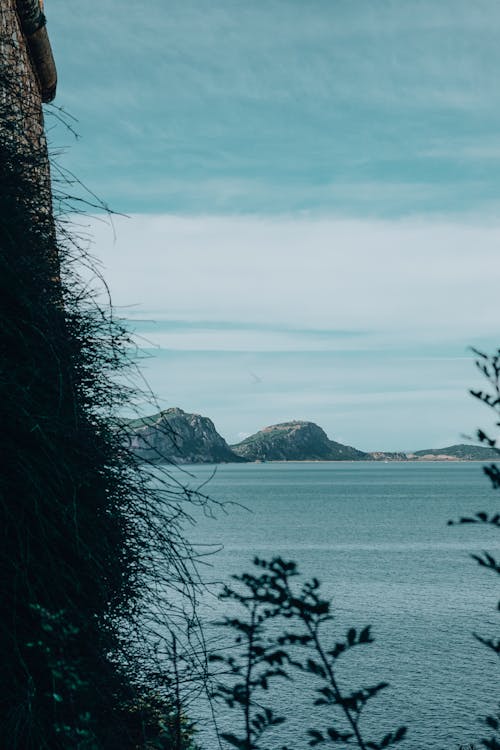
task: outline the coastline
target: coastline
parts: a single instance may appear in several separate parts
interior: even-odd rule
[[[415,464],[430,463],[428,464],[441,463],[451,464],[460,463],[477,463],[481,464],[488,463],[495,463],[484,459],[436,458],[432,459],[418,459],[378,460],[358,459],[360,460],[346,459],[339,460],[309,459],[280,460],[252,461],[246,461],[245,464],[259,464],[272,463],[289,464],[296,463],[301,464],[308,463],[337,464],[341,463],[358,464],[391,464],[408,463]]]

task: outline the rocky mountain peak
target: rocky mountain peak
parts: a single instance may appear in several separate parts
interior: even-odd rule
[[[368,457],[367,454],[329,439],[323,429],[313,422],[293,420],[286,422],[268,426],[247,438],[240,443],[231,447],[234,452],[248,460],[254,461],[331,460],[360,460]]]
[[[213,423],[209,418],[193,413],[188,413],[176,406],[145,418],[131,421],[126,429],[131,448],[140,458],[155,463],[207,463],[240,462],[246,460],[233,453],[222,436],[217,431]]]

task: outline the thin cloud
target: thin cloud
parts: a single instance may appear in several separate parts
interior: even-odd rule
[[[353,216],[401,216],[483,210],[497,195],[498,177],[495,164],[483,163],[479,176],[455,169],[465,157],[458,152],[447,168],[432,169],[432,144],[470,137],[493,138],[500,111],[498,88],[500,9],[489,1],[448,0],[439,4],[414,0],[402,3],[382,1],[289,3],[277,0],[262,4],[244,4],[221,0],[201,6],[198,0],[150,1],[146,13],[140,4],[130,5],[125,16],[116,0],[71,5],[53,0],[49,12],[50,33],[61,74],[59,102],[78,118],[83,140],[65,157],[67,165],[120,212],[286,213],[292,211],[324,211]],[[56,144],[67,136],[53,133]],[[120,17],[120,33],[116,33],[116,17]]]
[[[462,338],[465,345],[477,337],[496,334],[500,309],[498,304],[500,226],[433,222],[364,222],[321,219],[141,216],[129,219],[115,218],[116,242],[107,226],[95,222],[96,241],[117,306],[136,305],[136,317],[150,310],[177,320],[224,321],[231,324],[264,325],[279,338],[281,325],[283,340],[302,328],[311,330],[309,341],[315,340],[314,330],[366,331],[368,321],[370,330],[397,339],[441,341]],[[249,330],[249,337],[260,333]],[[173,329],[167,335],[177,336]]]

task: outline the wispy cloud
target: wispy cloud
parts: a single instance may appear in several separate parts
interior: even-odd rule
[[[115,220],[114,232],[102,222],[95,222],[95,250],[103,261],[118,314],[129,319],[148,358],[142,361],[143,372],[164,406],[176,405],[210,415],[227,438],[235,441],[239,432],[252,432],[270,423],[296,418],[310,419],[322,425],[334,437],[366,449],[437,446],[445,436],[457,441],[464,430],[472,432],[483,414],[467,392],[476,380],[468,344],[490,349],[497,344],[499,314],[497,257],[500,240],[500,225],[434,221],[357,221],[280,217],[185,217],[144,215]]]
[[[431,144],[422,152],[422,156],[430,158],[436,158],[457,161],[464,159],[482,162],[492,160],[500,160],[500,139],[497,137],[485,137],[478,134],[474,137],[448,139]],[[480,166],[484,170],[484,163]]]
[[[207,217],[138,216],[130,219],[115,219],[116,243],[108,226],[95,223],[96,241],[117,306],[132,305],[135,317],[153,317],[148,313],[186,321],[220,321],[267,325],[268,336],[280,326],[283,337],[301,329],[381,332],[397,341],[461,339],[465,345],[477,337],[497,334],[499,311],[497,292],[500,274],[497,264],[500,226],[434,222],[367,222],[319,219]],[[208,342],[208,330],[201,332]],[[319,338],[311,332],[309,341]],[[169,337],[178,335],[172,328]]]
[[[209,5],[198,0],[150,1],[147,6],[128,4],[126,14],[118,0],[69,5],[61,0],[52,0],[48,10],[51,36],[60,70],[59,103],[77,115],[84,140],[66,157],[70,167],[120,211],[270,213],[318,209],[360,216],[391,216],[481,209],[496,196],[498,181],[495,165],[483,164],[480,174],[451,168],[461,160],[460,152],[444,167],[437,153],[435,169],[432,144],[466,138],[495,138],[500,110],[498,88],[500,9],[488,0],[476,3],[450,0],[439,4],[414,0],[398,4],[389,0],[327,3],[272,0],[264,4],[246,4],[217,0]],[[65,140],[61,131],[52,138]]]

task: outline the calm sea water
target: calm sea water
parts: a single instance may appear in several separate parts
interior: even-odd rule
[[[488,636],[498,634],[497,600],[498,593],[496,576],[474,564],[469,554],[487,549],[500,555],[500,534],[493,529],[472,525],[447,527],[447,521],[480,510],[497,511],[500,495],[492,490],[479,464],[393,463],[293,463],[279,464],[221,465],[204,490],[221,502],[232,503],[214,519],[196,513],[197,524],[186,532],[201,551],[212,545],[221,550],[207,557],[203,570],[206,581],[228,581],[230,575],[252,569],[252,557],[280,555],[297,562],[305,575],[319,577],[324,594],[333,599],[335,611],[332,640],[348,627],[371,624],[376,643],[348,656],[339,667],[339,681],[354,688],[386,680],[392,686],[368,704],[365,725],[374,739],[403,724],[408,725],[408,739],[400,746],[409,750],[452,750],[462,743],[477,742],[485,733],[478,718],[494,710],[498,700],[498,659],[471,636],[474,631]],[[269,741],[270,750],[277,750],[285,740],[296,750],[309,747],[303,728],[329,724],[327,719],[311,722],[313,696],[295,683],[285,683],[276,701],[276,710],[283,709],[289,719]],[[195,466],[182,479],[193,487],[209,478],[215,467]],[[220,617],[222,604],[208,594],[201,609],[206,620]],[[222,712],[220,721],[224,731],[232,731],[236,716]],[[215,745],[204,720],[202,734],[207,750]]]

